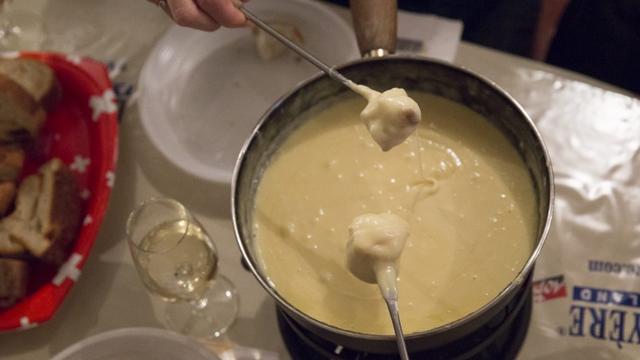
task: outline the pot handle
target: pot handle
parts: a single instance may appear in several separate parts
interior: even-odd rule
[[[397,0],[350,0],[350,5],[353,22],[358,43],[361,54],[365,57],[369,56],[373,57],[382,56],[390,53],[394,53],[396,49],[397,31]]]

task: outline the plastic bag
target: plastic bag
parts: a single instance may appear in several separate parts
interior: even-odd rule
[[[526,341],[518,359],[640,359],[640,100],[578,82],[564,79],[542,71],[517,70],[517,79],[505,86],[525,108],[535,121],[549,150],[555,173],[556,194],[555,213],[551,232],[536,266],[534,276],[534,309]]]

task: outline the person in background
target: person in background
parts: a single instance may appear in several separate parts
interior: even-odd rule
[[[552,38],[548,43],[548,51],[537,58],[557,66],[567,68],[616,85],[640,95],[640,0],[543,0],[543,6],[550,8],[550,13],[560,12],[556,26],[548,31],[555,31]],[[559,5],[561,9],[552,9]]]
[[[614,84],[636,93],[640,93],[640,0],[485,0],[479,1],[457,0],[398,0],[399,9],[427,13],[462,20],[464,24],[463,40],[522,56],[528,57],[579,72]],[[148,0],[160,6],[177,24],[211,32],[221,27],[243,27],[246,22],[244,15],[236,9],[232,0]],[[341,5],[348,6],[348,0],[324,0]]]

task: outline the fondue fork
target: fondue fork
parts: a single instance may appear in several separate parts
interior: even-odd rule
[[[247,18],[259,28],[275,38],[287,47],[295,52],[303,58],[324,72],[331,78],[341,83],[345,86],[351,89],[354,85],[354,83],[307,51],[287,38],[257,16],[247,9],[246,9],[242,3],[238,1],[235,5]]]
[[[388,308],[391,317],[399,351],[400,357],[403,360],[409,360],[408,353],[400,320],[399,311],[398,300],[383,295],[383,299],[384,298]]]

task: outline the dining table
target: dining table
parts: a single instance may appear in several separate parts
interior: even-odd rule
[[[52,319],[31,329],[0,333],[0,358],[16,360],[47,359],[73,344],[91,336],[111,330],[132,327],[163,327],[157,308],[157,300],[145,289],[133,263],[126,241],[125,228],[127,216],[138,203],[151,197],[159,196],[177,199],[192,211],[209,233],[218,248],[221,273],[233,281],[240,297],[240,308],[237,320],[228,333],[229,340],[242,346],[265,350],[276,354],[282,359],[288,359],[289,355],[278,330],[274,300],[261,287],[250,272],[243,267],[232,224],[230,206],[230,184],[206,181],[185,172],[166,159],[151,142],[142,128],[134,92],[122,114],[119,126],[119,153],[115,182],[108,209],[95,244],[78,280]],[[154,44],[173,23],[160,8],[144,0],[19,0],[13,6],[34,12],[41,18],[47,35],[54,39],[42,46],[48,50],[79,54],[101,60],[125,59],[126,63],[117,80],[137,86],[140,71]],[[534,80],[547,77],[567,79],[610,91],[633,96],[619,88],[577,73],[461,40],[453,62],[490,79],[510,93],[527,109],[528,93],[538,85],[543,92],[550,83],[542,81],[525,81],[523,73]],[[347,9],[334,5],[327,5],[350,24],[350,17]]]

